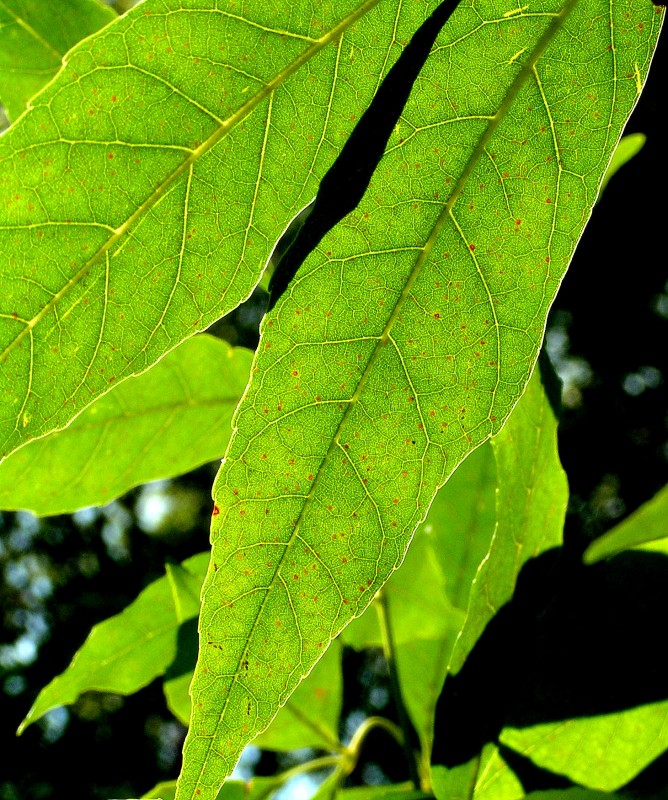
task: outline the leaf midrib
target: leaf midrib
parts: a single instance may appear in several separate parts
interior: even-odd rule
[[[339,446],[339,438],[384,346],[391,340],[391,330],[411,289],[426,262],[436,240],[451,214],[452,209],[478,161],[484,152],[486,146],[540,57],[558,32],[572,10],[579,0],[566,0],[561,10],[554,14],[554,18],[535,46],[533,52],[515,78],[495,115],[490,120],[442,211],[409,276],[404,289],[399,297],[382,333],[379,337],[365,369],[343,415],[329,447],[320,464],[290,537],[278,562],[271,582],[266,591],[265,596],[249,630],[244,649],[240,657],[236,675],[240,674],[240,665],[248,656],[251,640],[261,618],[270,592],[280,578],[282,566],[299,534],[302,523],[314,497],[321,478],[333,452]],[[219,719],[217,729],[223,721],[232,691],[227,694]],[[497,360],[497,381],[501,363]],[[209,743],[208,750],[212,747],[215,734]],[[485,281],[484,286],[489,290]]]
[[[89,272],[111,248],[127,234],[137,220],[149,211],[182,174],[188,170],[251,113],[262,101],[268,97],[292,75],[325,47],[334,41],[359,19],[371,10],[381,0],[366,0],[357,9],[320,37],[314,40],[312,45],[305,50],[234,113],[222,121],[217,129],[159,184],[151,194],[121,225],[114,229],[114,233],[44,306],[31,320],[25,321],[25,327],[5,348],[0,354],[0,363],[6,360],[8,356],[35,327]]]

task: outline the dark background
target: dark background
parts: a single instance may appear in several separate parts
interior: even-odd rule
[[[211,487],[216,467],[212,464],[174,482],[172,491],[185,496],[194,511],[191,524],[172,526],[151,534],[139,528],[134,508],[142,489],[134,491],[110,507],[82,518],[58,517],[39,522],[25,514],[0,514],[1,617],[0,648],[0,800],[39,800],[72,796],[99,799],[136,796],[160,780],[177,776],[184,729],[168,714],[158,681],[130,698],[99,694],[86,695],[72,707],[30,728],[18,740],[13,733],[40,689],[65,668],[93,625],[123,609],[147,583],[164,574],[165,560],[178,561],[207,547]],[[557,366],[574,377],[565,394],[560,429],[560,453],[569,478],[571,497],[566,533],[574,541],[590,540],[612,526],[656,493],[668,480],[667,394],[668,390],[668,260],[665,254],[667,161],[664,124],[668,49],[664,32],[645,90],[626,130],[647,134],[645,149],[613,178],[592,216],[551,314],[548,339]],[[344,719],[353,712],[379,713],[371,701],[370,688],[388,683],[382,658],[347,653],[344,661],[346,686]],[[406,779],[402,756],[381,733],[371,737],[363,764],[352,780]],[[252,345],[259,311],[257,305],[216,326],[226,338]],[[648,771],[657,797],[668,797],[665,758]],[[268,756],[258,769],[270,772],[276,765]]]

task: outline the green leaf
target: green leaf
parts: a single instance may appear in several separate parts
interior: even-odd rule
[[[583,788],[570,788],[566,789],[541,791],[532,792],[526,795],[526,800],[627,800],[626,796],[595,791]]]
[[[497,747],[493,745],[487,745],[483,750],[480,760],[473,800],[520,800],[525,797],[525,792],[515,773],[511,770],[501,756]]]
[[[414,788],[409,782],[403,784],[355,787],[338,792],[336,796],[337,800],[421,800],[424,798],[426,800],[431,796]]]
[[[343,686],[341,662],[342,648],[340,642],[334,641],[327,652],[280,710],[266,731],[254,740],[253,744],[264,749],[284,751],[308,747],[341,750],[338,734],[339,719],[341,710]]]
[[[28,441],[64,426],[96,398],[127,377],[144,371],[166,352],[238,305],[256,286],[273,246],[292,217],[314,197],[319,182],[398,52],[391,39],[398,0],[345,0],[324,4],[310,0],[287,4],[247,3],[242,13],[210,0],[146,0],[68,53],[64,70],[33,100],[33,106],[0,140],[0,459]]]
[[[567,0],[528,14],[499,2],[460,6],[438,39],[361,205],[322,240],[264,323],[253,377],[236,418],[236,429],[213,491],[218,511],[212,526],[213,558],[203,590],[199,660],[193,683],[193,715],[177,797],[209,800],[234,765],[245,743],[262,730],[336,634],[366,607],[402,558],[436,491],[468,453],[498,431],[522,393],[541,344],[547,312],[595,200],[607,164],[645,76],[659,28],[653,7],[598,0]],[[514,579],[503,555],[500,566],[505,585]],[[524,551],[537,553],[549,536]]]
[[[473,794],[479,767],[479,759],[476,758],[453,769],[447,769],[442,766],[435,766],[432,772],[432,780],[433,790],[437,800],[469,800]]]
[[[200,606],[199,597],[205,572],[203,568],[203,559],[196,561],[197,569],[184,567],[177,564],[166,564],[166,575],[173,599],[176,619],[179,624],[198,616]]]
[[[459,631],[467,609],[469,588],[476,571],[488,549],[495,522],[495,463],[491,448],[487,443],[472,453],[437,494],[424,521],[417,529],[412,544],[400,569],[391,576],[383,590],[392,606],[391,621],[393,637],[396,643],[403,646],[418,640],[433,640]],[[344,643],[357,649],[382,646],[383,640],[373,604],[343,631],[341,637]]]
[[[25,110],[27,102],[61,69],[63,55],[82,39],[95,32],[114,19],[116,15],[110,7],[96,0],[62,0],[56,3],[45,3],[38,0],[1,0],[0,5],[0,100],[6,108],[9,118],[14,120]]]
[[[73,703],[84,692],[92,690],[112,692],[125,695],[134,693],[165,671],[176,655],[177,633],[179,625],[169,581],[166,576],[153,582],[121,613],[93,627],[88,637],[66,670],[54,679],[42,690],[19,728],[19,733],[53,708]],[[196,575],[203,572],[209,553],[200,553],[183,562],[181,568]]]
[[[256,777],[247,782],[239,781],[229,781],[221,789],[217,796],[216,800],[264,800],[272,796],[271,787],[278,788],[277,781],[272,778],[260,778]],[[161,782],[143,796],[147,800],[174,800],[176,793],[176,781]]]
[[[465,619],[470,586],[480,563],[488,550],[495,523],[495,464],[491,447],[486,443],[471,455],[437,494],[424,522],[419,526],[401,569],[392,575],[383,590],[396,651],[397,666],[402,695],[413,724],[421,740],[421,756],[426,766],[429,762],[433,737],[433,720],[436,703],[442,687],[452,647]],[[374,603],[342,632],[341,638],[347,644],[359,649],[383,644]]]
[[[287,702],[279,711],[267,730],[254,740],[253,744],[263,749],[281,751],[286,751],[309,747],[326,749],[336,751],[342,749],[337,736],[342,699],[342,674],[341,667],[342,647],[335,641],[305,680],[300,685]],[[165,678],[164,689],[169,708],[183,724],[188,725],[191,712],[191,702],[189,690],[197,654],[197,640],[193,636],[193,641],[188,644],[188,671],[176,670],[172,677],[169,670]]]
[[[521,729],[507,728],[501,733],[501,741],[529,758],[541,767],[566,776],[575,782],[594,789],[613,791],[626,784],[668,748],[668,700],[663,702],[635,708],[622,712],[594,717],[569,720],[562,723],[548,723]]]
[[[486,745],[480,756],[451,770],[439,765],[433,768],[432,777],[435,795],[440,800],[521,800],[526,796],[520,782],[501,757],[497,747],[493,745]]]
[[[606,171],[601,187],[601,193],[604,191],[609,181],[619,169],[631,160],[634,156],[638,154],[643,147],[646,141],[646,136],[641,133],[625,135],[620,141],[615,151],[611,161]]]
[[[252,353],[241,348],[232,349],[225,343],[208,335],[200,335],[183,343],[147,372],[122,384],[87,408],[65,429],[28,444],[0,464],[0,509],[28,509],[39,515],[68,513],[85,506],[102,505],[144,482],[181,474],[222,456],[230,437],[232,413],[247,383]]]
[[[490,619],[512,596],[516,579],[523,564],[547,549],[561,544],[564,519],[568,500],[568,487],[566,477],[559,460],[557,444],[557,422],[541,382],[540,370],[536,369],[524,395],[502,431],[492,440],[497,466],[497,524],[488,555],[482,564],[474,580],[466,623],[457,641],[449,667],[451,672],[457,673]]]
[[[619,524],[591,544],[584,553],[583,559],[585,563],[591,564],[627,549],[668,537],[668,484],[652,498]]]

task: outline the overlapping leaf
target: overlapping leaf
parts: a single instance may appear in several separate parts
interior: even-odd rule
[[[1,0],[0,5],[0,100],[6,108],[10,118],[15,120],[25,109],[26,103],[59,71],[64,54],[82,39],[98,30],[115,18],[115,13],[110,7],[97,0],[63,0],[57,3],[46,4],[37,0]]]
[[[541,383],[540,374],[536,371],[521,401],[502,432],[492,440],[497,464],[497,524],[489,552],[473,582],[467,620],[458,641],[449,667],[452,673],[458,672],[470,651],[491,618],[512,597],[517,577],[523,564],[546,550],[561,545],[568,495],[567,480],[559,459],[557,444],[557,421]]]
[[[274,244],[290,219],[312,199],[321,178],[400,49],[392,40],[399,0],[342,0],[333,5],[308,0],[287,4],[250,3],[241,12],[232,2],[147,0],[69,52],[64,70],[32,101],[32,107],[0,140],[0,459],[29,440],[64,426],[95,398],[126,377],[144,371],[163,354],[228,311],[251,293]]]
[[[30,443],[0,463],[0,509],[28,509],[39,515],[67,513],[85,506],[102,505],[141,483],[181,474],[223,455],[231,433],[231,417],[247,383],[251,359],[250,351],[239,348],[233,350],[227,344],[208,335],[200,335],[183,343],[147,372],[120,385],[90,406],[67,428]]]
[[[52,680],[39,694],[21,726],[22,731],[54,707],[73,703],[83,692],[93,690],[132,694],[163,673],[175,658],[179,623],[169,579],[165,576],[149,585],[123,612],[93,627],[85,643],[75,655],[71,664],[63,673]],[[187,559],[181,568],[191,586],[198,590],[207,554],[203,553]],[[197,607],[190,606],[190,616],[197,615]]]
[[[236,420],[237,428],[216,485],[212,560],[204,590],[199,664],[193,687],[193,716],[177,798],[209,800],[231,770],[245,742],[262,729],[340,629],[366,607],[402,557],[435,492],[462,459],[500,427],[523,391],[541,343],[547,311],[595,200],[603,174],[648,68],[660,18],[650,5],[573,0],[528,11],[493,1],[461,6],[443,33],[413,92],[385,156],[360,207],[322,241],[265,322],[253,379]]]

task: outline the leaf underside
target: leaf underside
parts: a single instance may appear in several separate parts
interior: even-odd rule
[[[203,593],[199,660],[192,689],[193,711],[177,798],[213,798],[246,743],[262,730],[334,637],[355,616],[360,614],[402,559],[417,524],[423,519],[436,491],[468,453],[499,430],[526,386],[542,340],[546,315],[594,203],[603,174],[645,77],[660,20],[650,4],[574,0],[545,4],[539,9],[511,9],[499,2],[461,6],[440,36],[417,83],[361,206],[322,240],[264,323],[250,386],[235,418],[236,429],[214,489],[213,554]]]
[[[391,29],[396,1],[345,0],[329,5],[304,0],[281,7],[259,3],[244,16],[212,0],[147,0],[68,52],[63,70],[31,103],[31,108],[0,139],[0,459],[30,440],[63,427],[96,398],[127,377],[144,371],[165,353],[239,304],[256,286],[272,248],[291,218],[313,198],[318,184],[400,47],[384,39],[370,43],[377,31]]]

